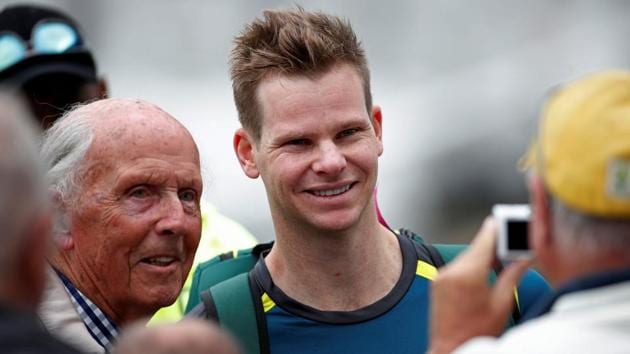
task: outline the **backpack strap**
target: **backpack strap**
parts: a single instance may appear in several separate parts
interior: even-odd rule
[[[223,281],[242,273],[246,273],[253,268],[259,257],[262,252],[272,247],[273,242],[259,244],[253,248],[241,250],[237,252],[226,252],[200,264],[195,268],[190,289],[189,297],[185,312],[188,313],[196,307],[202,299],[200,297],[202,292]]]
[[[230,277],[215,284],[211,284],[208,290],[203,291],[198,295],[204,307],[206,317],[217,321],[221,327],[231,333],[239,342],[245,354],[269,354],[268,334],[259,292],[249,272],[263,252],[270,249],[273,243],[258,244],[252,249],[238,252],[235,256],[218,256],[221,258],[217,265],[210,264],[204,271],[211,272],[212,270],[222,272],[213,276],[228,276]]]
[[[210,288],[209,290],[202,293],[201,297],[208,313],[214,312],[218,321],[222,327],[235,336],[239,341],[244,352],[248,354],[261,354],[262,343],[258,323],[257,307],[250,286],[248,273],[241,273]],[[263,338],[266,339],[266,333]]]
[[[416,251],[418,252],[418,257],[421,253],[426,256],[432,265],[438,268],[442,266],[446,263],[443,257],[437,248],[426,242],[424,240],[421,236],[407,229],[402,228],[400,229],[394,230],[394,233],[407,238],[411,239],[416,247]]]
[[[468,245],[458,244],[431,244],[441,256],[445,264],[451,262],[459,254],[468,247]]]

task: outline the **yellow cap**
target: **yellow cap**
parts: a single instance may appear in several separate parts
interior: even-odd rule
[[[538,139],[522,162],[535,167],[544,180],[551,194],[568,206],[589,215],[615,218],[630,217],[630,71],[618,70],[592,74],[563,87],[554,93],[543,108]]]

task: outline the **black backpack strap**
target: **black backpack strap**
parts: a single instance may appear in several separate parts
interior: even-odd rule
[[[424,249],[430,260],[432,265],[433,265],[437,268],[443,267],[442,266],[446,263],[442,255],[437,248],[430,244],[426,243],[420,243],[422,244],[418,244],[418,246]]]
[[[395,233],[403,237],[408,238],[412,240],[417,254],[418,259],[426,260],[429,263],[437,268],[441,267],[446,263],[442,255],[437,248],[430,244],[424,241],[424,239],[419,235],[407,229],[402,228],[395,230]]]
[[[268,334],[267,325],[262,299],[262,291],[255,279],[254,270],[253,270],[248,273],[248,280],[255,311],[255,318],[257,326],[259,347],[260,354],[270,354],[270,350]]]

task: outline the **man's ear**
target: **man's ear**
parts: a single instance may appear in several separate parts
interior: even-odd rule
[[[546,253],[550,250],[554,242],[553,235],[553,222],[550,202],[543,180],[537,175],[533,175],[529,177],[529,185],[531,198],[532,218],[529,237],[532,248],[539,257],[544,257]]]
[[[260,174],[254,158],[256,146],[255,147],[255,142],[243,128],[238,128],[234,135],[233,142],[234,150],[242,169],[247,176],[254,179],[258,177]]]
[[[62,251],[66,251],[74,248],[74,242],[70,230],[70,220],[68,216],[68,211],[64,201],[59,192],[55,190],[51,190],[50,193],[54,211],[53,234],[54,243],[58,250]]]
[[[109,91],[108,87],[109,87],[107,80],[103,77],[101,77],[98,82],[99,97],[102,98],[108,98],[109,96]]]
[[[383,151],[382,130],[383,127],[381,106],[374,105],[371,112],[373,125],[374,126],[375,134],[379,143],[379,151],[378,156],[382,155]]]

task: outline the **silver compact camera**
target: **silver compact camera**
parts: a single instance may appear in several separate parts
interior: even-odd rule
[[[497,251],[497,255],[500,260],[512,261],[517,260],[525,260],[533,257],[532,251],[530,250],[528,238],[528,231],[531,212],[529,205],[525,204],[498,204],[493,206],[492,213],[497,223],[498,230]]]

